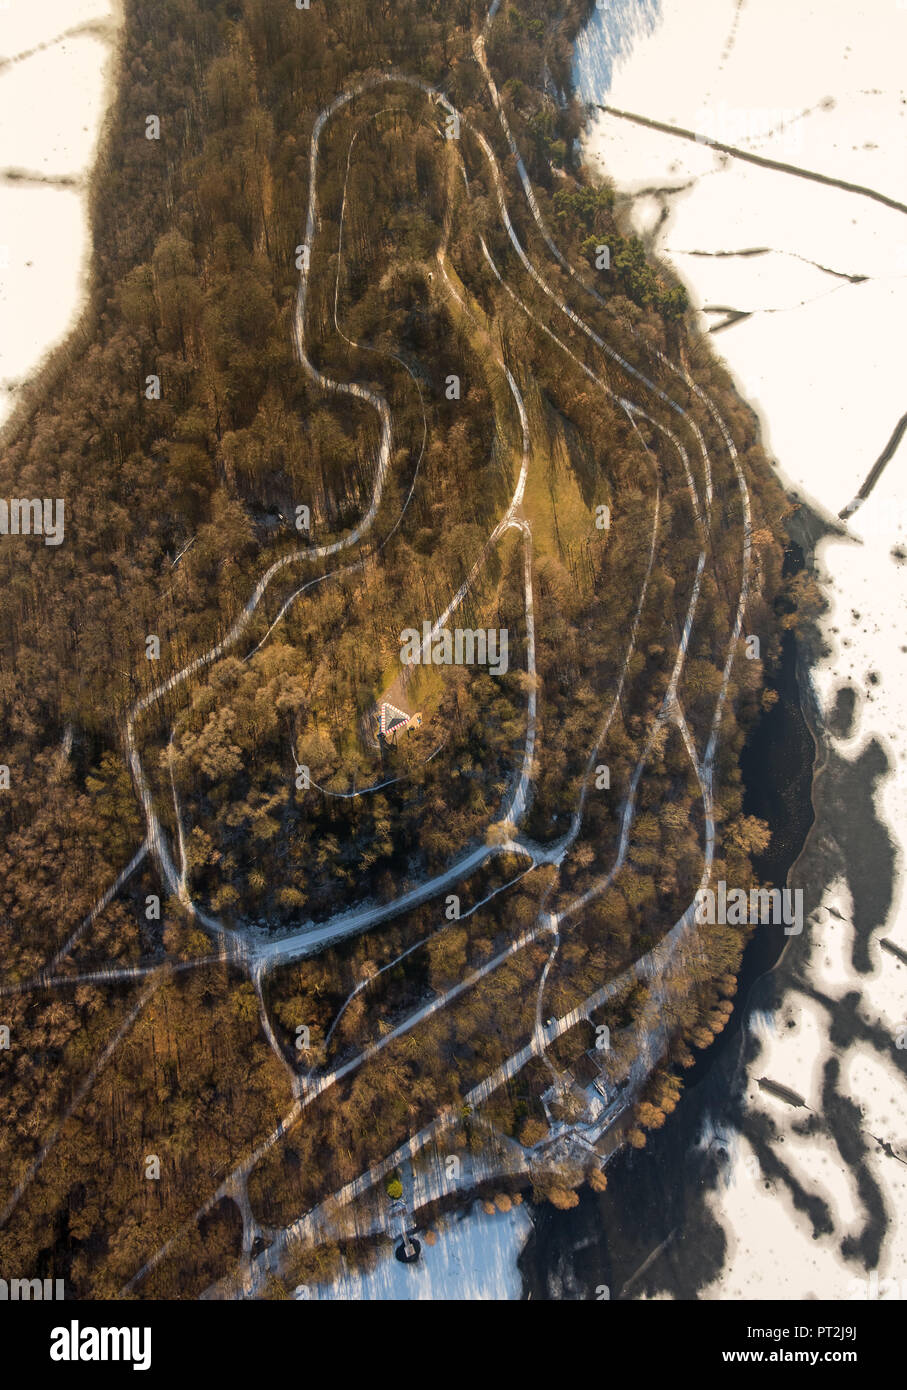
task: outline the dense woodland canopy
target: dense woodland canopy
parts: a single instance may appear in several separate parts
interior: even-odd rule
[[[331,561],[287,566],[238,644],[143,712],[135,731],[164,832],[175,844],[180,804],[192,901],[233,930],[284,931],[359,901],[388,901],[490,833],[524,755],[527,686],[522,539],[508,532],[490,555],[456,622],[509,630],[509,672],[425,668],[405,691],[425,721],[395,749],[379,749],[367,733],[376,702],[400,677],[398,633],[438,614],[464,581],[508,504],[520,465],[520,424],[499,362],[508,364],[525,402],[533,441],[524,512],[532,526],[539,730],[526,834],[543,844],[565,830],[620,669],[649,559],[656,472],[662,511],[633,660],[599,760],[610,767],[611,795],[589,796],[577,844],[561,873],[501,854],[459,888],[465,910],[511,879],[514,886],[461,922],[445,923],[435,902],[271,976],[263,993],[280,1052],[291,1067],[298,1024],[313,1033],[306,1067],[342,1061],[498,952],[545,907],[562,906],[601,878],[618,844],[620,802],[667,687],[701,545],[683,470],[652,423],[630,420],[579,366],[633,395],[622,373],[554,311],[507,243],[479,132],[501,160],[513,223],[550,284],[629,362],[694,411],[695,395],[657,356],[685,360],[731,429],[752,495],[755,577],[745,631],[760,634],[763,661],[736,661],[724,714],[715,789],[721,841],[714,875],[747,884],[766,828],[743,814],[738,754],[765,701],[763,664],[776,658],[780,630],[808,618],[816,603],[807,579],[790,592],[781,575],[785,500],[758,445],[754,420],[685,318],[686,296],[620,221],[613,189],[593,186],[578,163],[582,110],[569,93],[570,45],[585,8],[575,0],[556,17],[538,0],[503,5],[488,34],[487,56],[548,228],[601,298],[589,297],[548,252],[532,220],[472,45],[485,9],[417,0],[333,0],[298,12],[288,0],[126,0],[120,76],[92,188],[94,263],[90,309],[34,386],[0,455],[0,497],[65,497],[66,543],[54,549],[20,536],[0,541],[0,757],[11,783],[0,795],[0,944],[7,987],[44,968],[142,844],[147,830],[123,750],[127,716],[135,701],[225,636],[268,564],[300,547],[295,508],[311,509],[310,543],[342,538],[369,506],[380,430],[374,409],[320,390],[294,358],[292,330],[315,115],[356,79],[394,68],[443,89],[466,118],[460,141],[445,141],[425,95],[393,81],[357,96],[323,131],[305,334],[318,369],[380,392],[393,414],[392,464],[374,527],[349,559],[358,566],[309,590],[255,650],[298,585],[329,573]],[[0,1232],[0,1268],[66,1278],[75,1296],[114,1294],[172,1234],[175,1254],[137,1292],[192,1296],[229,1269],[239,1250],[238,1210],[227,1200],[196,1226],[191,1215],[289,1107],[287,1071],[262,1032],[259,1000],[245,972],[215,961],[173,971],[213,952],[210,938],[176,898],[146,913],[162,882],[149,855],[55,970],[75,976],[109,964],[161,966],[140,980],[29,989],[0,999],[13,1044],[0,1052],[0,1208],[24,1180],[28,1187]],[[492,1071],[529,1036],[548,943],[535,943],[324,1095],[252,1173],[248,1196],[263,1222],[285,1224],[385,1154]],[[702,805],[683,740],[667,728],[651,752],[626,865],[571,929],[548,980],[547,1009],[563,1014],[656,943],[689,901],[702,869]],[[711,544],[680,695],[699,753],[707,740],[740,587],[741,500],[716,422],[697,416],[716,471]],[[738,929],[704,932],[699,966],[670,999],[674,1048],[630,1119],[633,1144],[677,1104],[680,1068],[726,1024],[744,940]],[[496,1097],[488,1112],[501,1131],[529,1146],[547,1131],[539,1095],[551,1079],[532,1065]],[[649,1002],[639,989],[601,1013],[615,1037],[615,1075]],[[569,1069],[591,1045],[592,1023],[558,1041],[557,1065]],[[429,938],[357,996],[326,1046],[330,1026],[356,983]],[[480,249],[480,234],[524,307],[496,280]],[[64,1114],[66,1119],[32,1180],[29,1166]],[[551,322],[574,356],[563,355],[535,322]],[[600,243],[611,247],[611,272],[594,268]],[[145,1178],[146,1155],[161,1156],[161,1179]],[[594,527],[599,505],[611,507],[611,530]],[[296,763],[309,767],[314,787],[297,787]],[[146,139],[147,115],[160,117],[160,140]],[[145,659],[149,635],[160,639],[160,661]],[[444,394],[450,374],[463,383],[459,400]],[[336,795],[389,781],[366,798]]]

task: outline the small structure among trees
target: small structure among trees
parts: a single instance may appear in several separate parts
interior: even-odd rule
[[[381,740],[388,744],[396,745],[398,735],[411,728],[421,727],[422,721],[421,711],[409,715],[388,702],[380,704],[379,717],[379,731]]]

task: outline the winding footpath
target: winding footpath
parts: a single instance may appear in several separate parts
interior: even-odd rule
[[[228,960],[244,964],[256,989],[263,1033],[290,1076],[294,1102],[272,1133],[237,1165],[199,1210],[137,1271],[122,1292],[131,1292],[172,1250],[181,1233],[225,1196],[245,1195],[248,1175],[317,1097],[466,992],[526,946],[547,934],[553,942],[537,991],[535,1028],[529,1041],[469,1092],[465,1101],[475,1109],[555,1041],[635,982],[663,983],[695,929],[693,902],[654,949],[550,1025],[542,1023],[544,992],[564,930],[608,886],[627,859],[640,780],[662,725],[678,727],[700,789],[704,815],[702,888],[710,881],[715,852],[713,777],[722,719],[748,599],[751,568],[751,525],[748,489],[730,432],[711,401],[683,368],[654,353],[705,409],[722,436],[740,492],[743,512],[740,592],[706,748],[699,758],[678,694],[697,610],[711,536],[714,468],[699,424],[680,403],[609,345],[544,279],[523,247],[509,215],[503,177],[494,151],[482,132],[471,128],[491,175],[498,214],[510,244],[531,281],[602,357],[689,429],[699,453],[699,486],[682,440],[635,401],[616,392],[540,319],[507,284],[482,239],[482,251],[497,281],[529,320],[624,412],[633,427],[655,484],[650,552],[618,681],[587,761],[568,832],[553,846],[536,846],[516,833],[529,807],[537,739],[538,708],[531,527],[522,510],[531,454],[529,421],[519,386],[501,357],[497,357],[516,409],[522,438],[522,462],[510,503],[457,591],[424,640],[429,644],[470,590],[494,546],[512,529],[522,536],[527,688],[526,733],[522,759],[500,817],[510,831],[498,844],[480,844],[460,854],[446,869],[409,889],[389,903],[364,905],[278,936],[259,939],[248,929],[232,931],[191,901],[184,833],[175,784],[171,779],[180,864],[176,866],[139,753],[137,722],[166,696],[231,650],[248,630],[271,583],[290,566],[332,558],[363,544],[378,517],[392,455],[392,422],[388,404],[378,391],[325,376],[308,357],[305,336],[309,267],[319,224],[317,189],[320,138],[327,122],[357,97],[383,84],[402,84],[419,90],[469,128],[444,93],[422,81],[390,71],[361,81],[336,97],[317,117],[311,137],[307,215],[293,329],[296,358],[313,383],[326,393],[366,404],[378,413],[380,432],[370,501],[358,524],[334,542],[295,549],[268,567],[222,640],[138,699],[127,716],[124,732],[126,757],[145,819],[146,837],[137,853],[41,975],[40,986],[154,976],[120,1030],[109,1043],[13,1197],[18,1200],[60,1130],[159,981],[167,972]],[[543,909],[534,923],[492,958],[341,1065],[319,1075],[300,1075],[285,1055],[268,1016],[262,983],[268,970],[370,929],[445,892],[503,852],[527,858],[528,868],[469,909],[477,911],[540,863],[562,864],[579,835],[595,760],[617,712],[636,642],[660,533],[662,498],[658,464],[638,429],[641,420],[665,438],[679,462],[695,518],[700,547],[684,622],[666,691],[647,735],[621,808],[619,841],[611,869],[556,913]],[[178,897],[213,938],[218,950],[200,960],[165,966],[103,969],[76,976],[55,976],[54,969],[149,853],[168,893]],[[404,1145],[284,1231],[274,1232],[271,1248],[251,1264],[249,1277],[254,1287],[292,1241],[329,1229],[329,1211],[362,1195],[456,1120],[446,1113],[409,1138]],[[581,289],[603,302],[567,263],[548,233],[486,62],[481,34],[474,50],[510,148],[532,217],[550,253]],[[255,651],[259,650],[294,602],[314,586],[363,567],[366,555],[344,567],[308,580],[286,599]],[[662,1055],[668,1038],[663,1024],[641,1041],[637,1079]],[[355,987],[334,1019],[325,1041],[327,1045],[349,1003],[371,983],[372,976]],[[352,348],[375,351],[345,336],[337,320],[340,257],[334,299],[335,328]],[[383,967],[384,971],[424,944],[422,940]],[[341,248],[346,202],[345,181],[340,226]],[[390,354],[413,377],[408,364]]]

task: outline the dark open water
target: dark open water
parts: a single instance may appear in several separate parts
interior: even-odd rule
[[[732,1021],[684,1077],[684,1096],[661,1130],[650,1131],[644,1151],[623,1150],[608,1166],[608,1190],[600,1196],[583,1187],[578,1208],[560,1213],[547,1204],[534,1209],[535,1231],[522,1254],[523,1296],[535,1299],[596,1299],[607,1285],[611,1299],[631,1299],[663,1290],[676,1298],[691,1299],[722,1270],[725,1245],[724,1235],[710,1215],[704,1198],[729,1172],[726,1138],[736,1131],[745,1079],[743,1061],[748,1022],[755,1008],[771,1007],[773,991],[770,973],[788,940],[777,926],[759,927],[744,954]],[[759,719],[740,757],[745,786],[744,811],[767,820],[773,834],[768,853],[755,864],[757,875],[778,887],[785,886],[788,872],[799,856],[813,819],[810,794],[816,749],[802,711],[797,679],[798,647],[790,633],[784,639],[781,666],[770,683],[780,696],[776,705]],[[788,572],[802,566],[802,554],[792,545],[785,566]]]

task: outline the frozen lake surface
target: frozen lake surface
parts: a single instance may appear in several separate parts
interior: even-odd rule
[[[117,0],[46,0],[30,5],[16,2],[0,8],[0,426],[17,404],[19,389],[47,355],[71,331],[83,304],[90,252],[86,183],[94,161],[99,133],[110,96],[111,61],[119,21]],[[38,93],[52,94],[52,99],[42,100]]]
[[[851,721],[834,720],[831,777],[843,786],[852,770],[875,768],[870,804],[881,823],[873,834],[894,841],[899,872],[892,904],[873,905],[868,887],[852,888],[872,859],[872,845],[843,851],[843,872],[829,883],[808,925],[796,968],[803,987],[788,988],[779,1016],[759,1029],[760,1050],[747,1075],[746,1106],[770,1124],[773,1151],[799,1185],[831,1213],[832,1231],[818,1237],[785,1183],[769,1182],[748,1144],[730,1138],[732,1165],[727,1186],[710,1200],[727,1242],[726,1267],[702,1295],[717,1298],[850,1298],[867,1288],[867,1267],[895,1277],[907,1258],[907,1093],[897,1051],[907,1013],[907,967],[878,945],[880,936],[907,950],[902,878],[907,801],[905,710],[907,583],[907,445],[902,441],[870,497],[848,522],[850,538],[825,538],[817,552],[830,609],[821,623],[829,655],[812,674],[819,705],[828,719],[843,686],[854,706]],[[685,281],[706,332],[739,313],[712,341],[759,413],[768,450],[792,488],[834,516],[852,500],[907,408],[901,329],[907,315],[907,215],[861,192],[845,191],[725,156],[701,143],[640,126],[622,116],[598,113],[586,132],[585,157],[634,197],[633,222]],[[616,0],[597,12],[578,48],[576,79],[582,97],[907,202],[907,8],[876,0],[840,7],[800,0],[698,0],[694,11],[679,0]],[[862,1182],[842,1157],[834,1124],[804,1128],[805,1115],[757,1087],[763,1075],[796,1090],[824,1122],[840,1106],[862,1145]],[[854,997],[855,1028],[831,1036],[847,995]],[[844,843],[820,812],[813,840]]]

